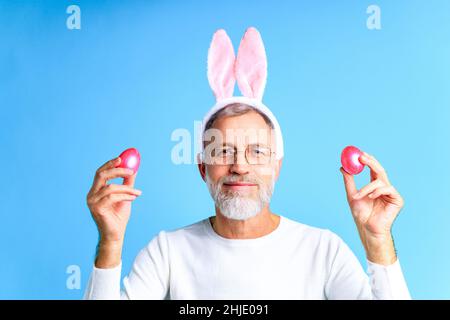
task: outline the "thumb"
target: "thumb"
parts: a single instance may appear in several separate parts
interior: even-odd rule
[[[345,188],[347,195],[348,198],[352,198],[353,196],[357,191],[353,175],[348,174],[341,166],[340,170],[343,175],[344,182]]]
[[[137,174],[137,172],[132,175],[123,179],[123,185],[128,185],[126,186],[134,187],[135,182]]]

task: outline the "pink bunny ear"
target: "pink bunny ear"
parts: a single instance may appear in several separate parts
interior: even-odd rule
[[[233,46],[231,40],[223,29],[216,31],[213,37],[208,54],[208,69],[207,74],[209,83],[217,100],[228,98],[233,96],[234,87],[235,83],[234,70],[235,56]]]
[[[252,27],[247,29],[241,41],[238,52],[235,68],[235,74],[241,93],[248,98],[255,98],[259,100],[262,100],[267,78],[267,60],[263,42],[259,32],[254,28]]]

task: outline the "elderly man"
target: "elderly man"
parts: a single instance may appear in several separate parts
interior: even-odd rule
[[[269,205],[281,167],[284,153],[280,126],[271,111],[261,102],[266,78],[266,58],[261,38],[255,28],[249,28],[242,41],[235,61],[231,42],[223,30],[215,32],[208,56],[208,79],[218,101],[203,120],[202,151],[198,166],[201,177],[205,181],[215,204],[215,215],[186,227],[170,232],[161,231],[138,255],[128,276],[124,278],[121,290],[121,255],[126,226],[131,212],[131,202],[142,193],[134,187],[135,176],[131,170],[119,168],[120,158],[111,160],[98,169],[87,201],[100,233],[98,252],[85,295],[86,299],[359,299],[409,299],[410,297],[395,250],[391,234],[392,224],[404,204],[402,198],[390,183],[385,171],[375,158],[365,153],[359,160],[370,168],[372,181],[358,192],[352,177],[341,168],[348,202],[367,256],[368,276],[347,245],[334,233],[305,225],[272,212]],[[232,97],[236,79],[244,97]],[[124,185],[107,184],[108,180],[124,176]]]

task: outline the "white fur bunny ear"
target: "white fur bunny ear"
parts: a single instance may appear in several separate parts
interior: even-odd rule
[[[259,100],[262,100],[267,78],[267,60],[263,42],[259,32],[254,27],[250,27],[246,31],[241,41],[238,52],[235,68],[235,74],[238,84],[240,90],[243,95],[249,98],[255,98]]]
[[[233,46],[231,41],[223,28],[215,32],[208,52],[208,69],[207,74],[209,83],[216,98],[216,100],[220,100],[234,96],[233,95],[235,81],[234,70],[235,56]]]

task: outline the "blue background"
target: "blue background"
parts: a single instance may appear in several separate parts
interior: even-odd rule
[[[206,78],[206,55],[213,31],[225,27],[236,49],[246,28],[253,25],[261,31],[268,57],[268,79],[264,101],[277,116],[285,137],[285,159],[272,204],[274,212],[304,223],[333,230],[347,242],[365,267],[365,256],[345,198],[339,160],[340,152],[345,145],[353,144],[376,156],[386,169],[392,182],[405,198],[406,204],[394,227],[394,237],[406,279],[413,298],[450,299],[450,200],[449,142],[450,66],[450,1],[353,1],[228,1],[224,2],[148,1],[0,1],[0,165],[2,172],[0,215],[0,272],[2,279],[0,298],[81,299],[92,266],[98,233],[86,204],[86,196],[96,169],[128,147],[137,147],[143,156],[136,186],[144,192],[134,203],[123,254],[124,271],[128,272],[137,253],[160,230],[170,230],[190,224],[214,214],[212,201],[195,165],[173,165],[170,152],[176,143],[169,138],[175,129],[186,128],[193,134],[194,122],[199,120],[215,102]],[[82,286],[80,290],[68,290],[66,285],[68,265],[80,265]],[[68,30],[66,9],[71,3],[81,7],[81,30]],[[368,30],[366,9],[371,3],[381,7],[381,30]],[[357,179],[359,188],[369,180],[367,169]]]

